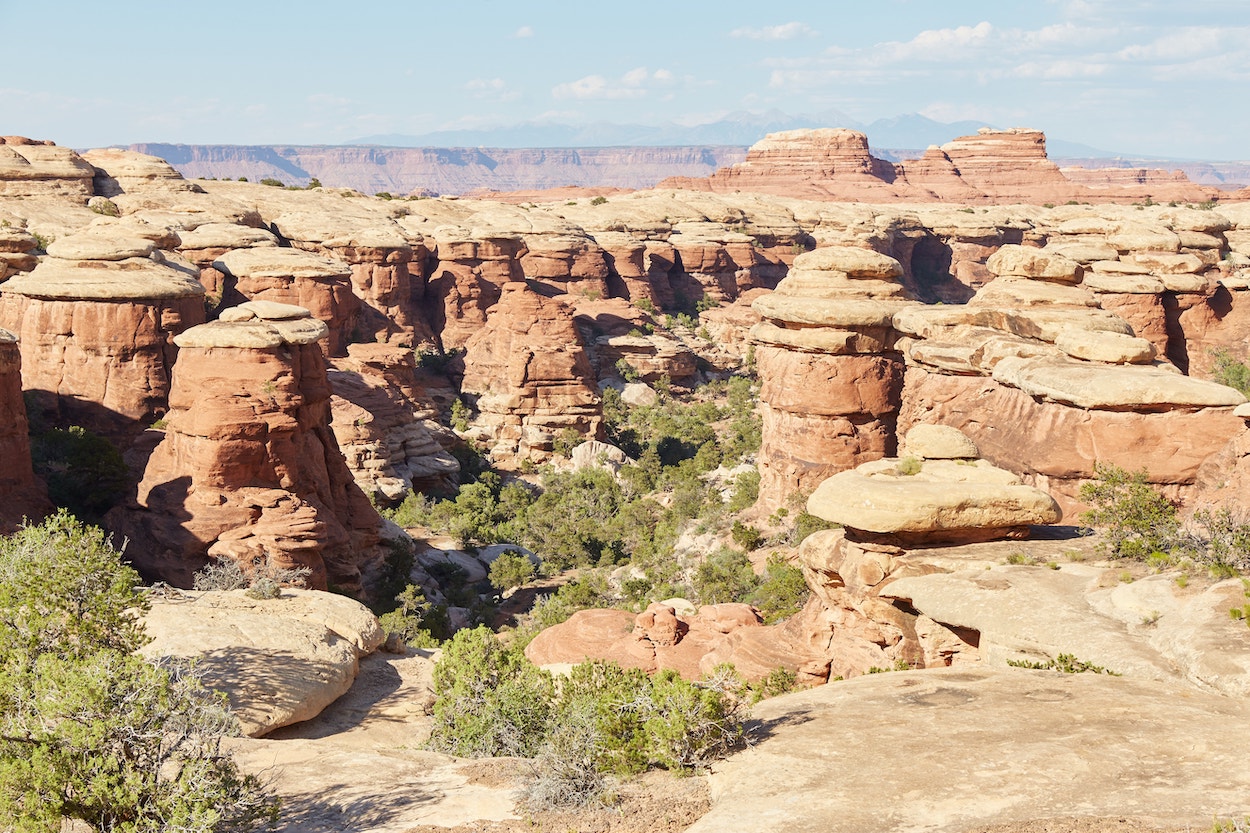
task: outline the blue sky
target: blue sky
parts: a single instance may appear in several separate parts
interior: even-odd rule
[[[383,2],[132,2],[128,0],[46,3],[0,0],[6,36],[0,90],[0,131],[81,147],[148,142],[256,144],[334,144],[360,136],[499,126],[524,121],[700,124],[740,110],[818,113],[834,108],[862,122],[916,112],[940,121],[972,120],[1044,129],[1050,136],[1129,154],[1250,160],[1250,2],[1243,0],[1164,2],[1105,0],[873,0],[775,3],[629,0],[623,3],[479,0]]]

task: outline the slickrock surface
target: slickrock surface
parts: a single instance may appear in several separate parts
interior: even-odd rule
[[[1137,820],[1142,830],[1161,824],[1177,829],[1206,829],[1213,816],[1239,818],[1250,812],[1250,774],[1238,757],[1250,738],[1250,706],[1244,700],[1193,691],[1171,683],[1088,674],[967,668],[867,676],[765,701],[753,710],[765,737],[750,749],[717,766],[712,778],[712,810],[688,829],[690,833],[855,831],[978,831],[1001,825],[1077,817]]]
[[[142,572],[185,588],[208,557],[235,559],[247,570],[255,560],[271,559],[277,566],[310,568],[309,586],[323,590],[330,581],[343,588],[359,588],[361,567],[381,556],[376,548],[381,520],[351,475],[330,429],[330,390],[319,342],[328,328],[299,307],[259,302],[231,309],[229,318],[192,328],[176,339],[181,348],[170,394],[165,436],[150,457],[134,504],[113,510],[111,522],[132,540],[128,555]]]
[[[72,149],[57,146],[51,142],[31,140],[21,137],[0,137],[0,196],[13,197],[45,196],[88,197],[93,194],[92,180],[96,170]]]
[[[26,518],[37,519],[52,509],[43,486],[36,479],[32,470],[27,418],[21,383],[21,358],[16,336],[5,329],[0,329],[0,460],[4,461],[0,471],[0,533],[12,531]]]
[[[193,658],[206,686],[225,692],[246,736],[256,737],[288,725],[313,718],[352,687],[360,659],[376,650],[386,639],[375,616],[360,603],[341,595],[285,588],[277,599],[251,600],[243,591],[175,592],[156,599],[142,621],[151,640],[141,651],[147,657],[175,656]]]
[[[544,297],[524,283],[514,282],[503,285],[502,296],[485,325],[466,344],[463,392],[476,396],[477,420],[494,454],[508,459],[540,459],[550,452],[556,435],[569,427],[593,439],[600,432],[602,416],[597,389],[586,351],[564,302]]]

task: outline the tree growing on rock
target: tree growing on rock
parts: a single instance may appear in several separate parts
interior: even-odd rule
[[[138,617],[147,606],[136,572],[125,566],[105,535],[62,511],[37,526],[27,526],[0,542],[0,816],[14,833],[57,830],[65,818],[84,821],[99,831],[135,833],[175,830],[199,833],[248,830],[276,817],[277,806],[254,776],[243,774],[221,746],[222,738],[239,730],[222,697],[205,689],[185,664],[149,661],[134,653],[147,640]]]

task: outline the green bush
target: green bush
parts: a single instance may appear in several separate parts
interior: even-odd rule
[[[1209,352],[1214,361],[1213,374],[1214,381],[1236,389],[1244,395],[1250,396],[1250,368],[1244,363],[1237,360],[1225,349],[1215,349]]]
[[[528,662],[518,649],[504,646],[487,627],[480,627],[458,631],[445,646],[433,673],[433,686],[436,699],[433,711],[433,728],[429,743],[431,749],[465,757],[519,756],[534,757],[544,742],[552,714],[555,689],[550,675]]]
[[[768,560],[764,577],[749,600],[759,610],[766,623],[773,624],[797,614],[807,602],[810,595],[810,589],[800,568],[794,566],[778,555],[773,555]]]
[[[260,180],[260,184],[272,187],[284,187],[284,183],[278,179],[266,177]]]
[[[1176,506],[1149,486],[1145,469],[1132,473],[1112,464],[1097,463],[1094,468],[1097,480],[1084,483],[1079,490],[1079,498],[1092,507],[1080,515],[1080,523],[1099,529],[1103,535],[1106,548],[1113,557],[1125,557],[1143,560],[1156,553],[1170,553],[1180,542],[1180,522]]]
[[[535,567],[529,558],[521,553],[513,551],[501,553],[491,564],[489,570],[489,579],[493,587],[501,593],[513,588],[522,586],[533,579],[535,575]]]
[[[600,195],[595,197],[590,200],[590,204],[594,206],[598,206],[607,203],[608,201],[606,197]]]
[[[692,581],[694,591],[700,604],[714,604],[747,601],[760,584],[745,554],[726,548],[709,556],[696,568]]]
[[[759,530],[753,526],[745,524],[738,520],[734,520],[731,530],[731,536],[736,544],[748,552],[759,548],[763,541],[763,537]]]
[[[14,833],[60,830],[64,818],[82,820],[97,830],[144,832],[248,830],[276,817],[278,807],[255,777],[243,774],[221,746],[221,737],[239,732],[222,696],[206,690],[185,665],[169,662],[154,664],[134,654],[146,640],[138,617],[148,606],[138,588],[138,578],[98,529],[86,527],[62,510],[38,526],[28,526],[0,542],[0,753],[0,816]]]

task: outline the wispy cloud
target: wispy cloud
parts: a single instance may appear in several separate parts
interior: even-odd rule
[[[790,22],[784,24],[760,27],[741,27],[733,30],[729,33],[730,37],[772,41],[789,40],[801,37],[815,36],[817,32],[808,24],[801,22]]]
[[[527,25],[523,25],[514,32],[511,37],[520,39],[534,37],[534,30],[532,26]]]
[[[651,71],[645,67],[639,67],[624,73],[618,80],[610,80],[603,75],[593,74],[573,81],[560,84],[552,89],[552,96],[558,99],[637,99],[646,97],[653,90],[672,86],[676,80],[672,72],[666,69]]]

